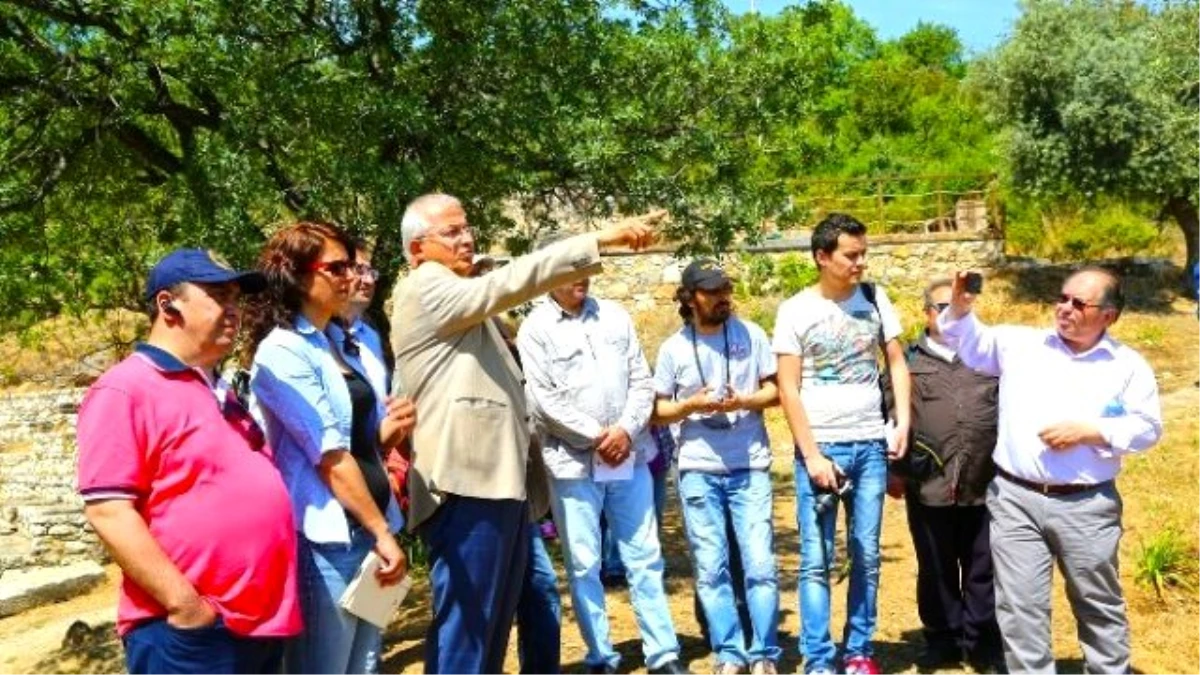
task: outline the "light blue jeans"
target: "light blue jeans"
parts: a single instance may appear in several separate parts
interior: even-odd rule
[[[289,643],[285,651],[284,670],[290,673],[377,673],[381,648],[381,632],[378,627],[347,612],[339,606],[340,598],[374,544],[374,537],[360,527],[352,527],[350,544],[322,544],[310,542],[299,534],[298,554],[300,593],[304,625],[303,633]]]
[[[839,466],[853,485],[852,489],[819,518],[814,507],[814,489],[803,460],[797,460],[795,466],[796,515],[801,539],[801,559],[799,579],[799,606],[802,624],[799,650],[805,661],[805,672],[821,669],[831,670],[835,667],[836,648],[830,635],[830,571],[833,563],[838,504],[844,500],[847,509],[849,554],[851,561],[846,623],[844,629],[844,656],[873,656],[872,642],[877,620],[877,596],[880,565],[879,543],[887,470],[885,440],[819,444],[821,451]]]
[[[781,651],[777,643],[779,600],[776,563],[773,551],[772,486],[768,470],[741,470],[726,474],[714,474],[695,471],[680,472],[679,489],[688,539],[695,563],[697,592],[707,620],[713,648],[719,662],[744,665],[763,660],[778,661]],[[736,604],[729,564],[730,543],[727,539],[725,517],[727,508],[743,563],[746,599],[751,625],[751,644],[745,645]]]
[[[600,580],[601,552],[600,515],[603,511],[615,540],[628,577],[632,605],[642,638],[646,665],[654,669],[678,657],[679,648],[663,586],[663,557],[657,533],[651,476],[645,465],[636,467],[631,480],[597,483],[590,479],[552,479],[554,518],[560,534],[576,619],[588,650],[584,663],[589,667],[618,666],[621,657],[612,647],[606,610],[604,589]]]
[[[609,527],[606,520],[602,529],[602,545],[603,549],[601,573],[602,577],[626,577],[626,571],[622,563],[615,539],[611,536]],[[666,489],[670,467],[660,472],[651,472],[654,498],[654,507],[661,540],[661,536],[666,498]]]

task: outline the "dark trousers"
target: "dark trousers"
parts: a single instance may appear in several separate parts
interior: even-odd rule
[[[501,673],[509,635],[523,584],[512,582],[524,578],[529,552],[529,531],[528,510],[526,501],[481,499],[451,495],[418,530],[428,550],[433,601],[433,618],[426,634],[425,649],[425,673]]]
[[[181,629],[173,627],[163,619],[150,620],[137,626],[123,637],[127,671],[132,674],[153,673],[281,673],[284,644],[284,638],[253,638],[236,635],[227,630],[219,618],[216,623],[207,627],[195,629]]]
[[[556,573],[538,528],[530,527],[529,559],[516,614],[518,625],[518,653],[521,673],[541,673],[552,674],[560,672],[561,643],[561,606]]]
[[[971,657],[990,658],[1001,654],[999,629],[996,621],[992,559],[989,541],[988,509],[983,505],[934,507],[922,505],[911,492],[905,499],[909,525],[918,562],[917,603],[927,645],[934,649],[963,648]]]

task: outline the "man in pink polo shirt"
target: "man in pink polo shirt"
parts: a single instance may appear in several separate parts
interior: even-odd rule
[[[232,348],[240,325],[240,294],[262,291],[266,281],[260,273],[235,271],[208,251],[182,248],[166,256],[149,273],[146,296],[151,324],[148,339],[136,347],[135,353],[105,373],[86,394],[78,416],[78,489],[85,502],[85,515],[124,572],[116,625],[125,647],[129,673],[279,673],[285,639],[302,631],[298,600],[295,526],[286,489],[259,428],[215,369]]]

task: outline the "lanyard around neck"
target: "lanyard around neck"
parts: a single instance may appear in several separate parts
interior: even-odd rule
[[[725,376],[724,382],[726,386],[731,386],[730,373],[730,349],[728,335],[728,319],[722,325],[724,366]],[[702,388],[706,388],[708,385],[698,353],[697,338],[697,331],[694,323],[691,326],[691,334],[694,359],[700,377]]]

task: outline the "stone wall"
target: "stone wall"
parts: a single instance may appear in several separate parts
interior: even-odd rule
[[[0,505],[0,570],[65,564],[80,560],[103,560],[104,548],[82,515],[82,503],[74,491],[75,469],[74,430],[78,405],[83,393],[81,388],[31,393],[0,394]]]
[[[1003,263],[1004,240],[992,236],[963,233],[871,236],[868,253],[868,278],[890,288],[920,288],[932,277],[949,275],[959,269],[993,270]],[[604,259],[606,271],[593,280],[593,290],[598,296],[620,301],[633,311],[649,311],[674,304],[673,295],[683,269],[691,258],[677,258],[669,251],[650,251],[637,254],[608,254]],[[767,245],[747,249],[743,252],[778,259],[787,255],[798,255],[811,262],[809,242],[805,239],[788,242],[773,242]],[[725,256],[725,263],[736,274],[742,255],[734,254]]]

